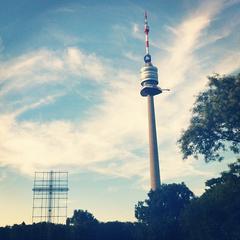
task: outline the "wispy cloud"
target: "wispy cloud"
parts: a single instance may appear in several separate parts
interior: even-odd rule
[[[68,84],[73,83],[70,76],[78,76],[80,81],[84,78],[80,77],[83,76],[93,81],[103,81],[105,72],[102,61],[101,62],[95,54],[85,54],[78,49],[72,47],[60,52],[43,49],[28,53],[9,61],[1,61],[0,74],[0,79],[1,89],[0,96],[5,95],[12,91],[18,91],[23,89],[41,85],[49,85],[55,83],[64,83]],[[66,78],[69,83],[66,83]],[[91,67],[88,65],[91,64]]]
[[[139,24],[135,23],[132,23],[132,29],[134,34],[136,34],[140,32],[140,29]]]
[[[235,71],[240,69],[240,50],[235,52],[230,52],[230,54],[225,54],[222,56],[222,60],[221,60],[214,66],[213,71],[214,72],[221,74],[230,74],[234,72]]]
[[[16,117],[27,111],[34,109],[40,108],[42,106],[50,104],[55,102],[56,99],[64,95],[64,93],[60,93],[53,95],[49,95],[44,98],[40,99],[36,102],[34,102],[28,105],[26,104],[20,108],[16,110],[17,111],[11,113],[10,115]]]
[[[136,54],[135,54],[132,52],[128,52],[130,51],[126,52],[123,52],[123,56],[132,61],[133,61],[137,62],[141,64],[142,62],[142,56],[140,56]]]
[[[224,7],[224,1],[213,1],[209,2],[205,1],[199,5],[199,7],[189,14],[179,25],[174,27],[168,25],[167,29],[174,35],[170,41],[173,42],[167,46],[168,55],[164,56],[164,59],[158,63],[161,67],[161,74],[164,79],[177,79],[177,81],[169,81],[170,87],[174,87],[178,85],[187,80],[186,77],[188,72],[191,74],[195,72],[191,69],[198,70],[197,71],[194,77],[198,77],[201,78],[205,73],[200,72],[198,66],[198,60],[194,53],[198,48],[201,43],[201,37],[204,33],[204,32],[210,25],[214,18]]]

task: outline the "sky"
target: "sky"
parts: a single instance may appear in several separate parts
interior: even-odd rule
[[[120,1],[46,0],[39,1],[23,0],[1,1],[0,18],[0,211],[0,226],[22,222],[31,223],[32,203],[32,191],[34,172],[55,170],[69,171],[69,187],[68,216],[72,215],[74,209],[82,209],[90,211],[99,221],[134,221],[134,206],[138,201],[146,199],[150,186],[148,148],[147,103],[146,98],[140,96],[140,68],[144,65],[143,58],[145,49],[143,28],[144,20],[144,11],[148,10],[150,30],[150,51],[153,63],[159,69],[159,87],[172,89],[155,97],[155,104],[161,176],[162,183],[184,182],[197,196],[204,192],[206,180],[219,175],[237,157],[227,153],[224,162],[209,163],[191,158],[184,161],[177,142],[183,130],[187,128],[191,115],[191,110],[197,94],[206,88],[207,76],[217,73],[222,74],[233,74],[239,72],[240,60],[240,17],[240,0],[178,0],[160,1],[124,0]]]

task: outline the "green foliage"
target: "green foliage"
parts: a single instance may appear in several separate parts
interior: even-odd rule
[[[211,189],[213,189],[217,186],[231,184],[235,183],[239,183],[240,177],[240,159],[238,159],[237,162],[233,163],[229,165],[229,171],[226,171],[221,173],[221,177],[211,179],[206,182],[206,186]]]
[[[235,240],[240,239],[240,190],[240,159],[235,163],[230,165],[230,170],[221,174],[221,177],[211,179],[206,182],[207,190],[200,198],[194,199],[191,203],[185,210],[182,216],[181,222],[182,228],[185,234],[185,239],[192,240],[216,240],[214,239],[223,240]]]
[[[92,239],[96,239],[97,235],[97,231],[99,222],[97,220],[92,214],[85,210],[74,210],[73,216],[71,218],[67,219],[67,223],[73,226],[73,227],[71,230],[71,235],[74,236],[80,236],[85,239],[89,240]]]
[[[0,228],[0,239],[3,240],[49,240],[56,239],[67,240],[71,240],[69,231],[70,229],[65,226],[60,224],[56,225],[49,223],[43,222],[45,223],[39,223],[30,225],[22,224],[19,225],[15,224],[12,226],[7,226],[3,228]]]
[[[67,223],[70,224],[71,224],[77,227],[80,226],[85,226],[95,224],[99,223],[98,222],[92,214],[85,210],[74,210],[74,213],[72,217],[67,219]]]
[[[207,78],[209,79],[208,88],[198,95],[192,111],[192,117],[188,129],[184,131],[181,137],[178,141],[184,158],[185,159],[192,155],[197,158],[199,154],[204,156],[205,162],[217,160],[223,160],[222,151],[229,150],[236,154],[240,152],[240,74],[236,76],[221,76],[217,75]]]
[[[148,197],[150,197],[143,202],[139,202],[135,207],[135,215],[139,222],[145,224],[149,231],[148,235],[150,239],[169,239],[173,240],[177,239],[181,239],[181,236],[179,226],[179,217],[181,212],[194,196],[192,192],[188,189],[184,183],[180,184],[162,184],[159,190],[149,192]]]
[[[95,239],[112,240],[133,240],[135,239],[144,240],[144,238],[141,238],[138,234],[137,229],[138,229],[135,225],[135,224],[127,222],[126,223],[122,222],[115,221],[115,222],[100,223],[98,230],[97,236],[99,236]]]

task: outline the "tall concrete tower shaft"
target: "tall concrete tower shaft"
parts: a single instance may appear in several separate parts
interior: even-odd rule
[[[157,140],[156,123],[155,118],[154,101],[154,97],[150,95],[148,95],[148,111],[149,131],[149,145],[150,165],[150,169],[151,185],[151,189],[154,190],[158,189],[160,186],[160,173],[159,166],[158,147]]]
[[[144,30],[146,37],[146,53],[144,59],[145,65],[141,69],[141,83],[142,87],[140,93],[143,97],[147,97],[148,103],[148,111],[149,133],[149,147],[150,167],[151,189],[154,191],[158,189],[161,183],[160,178],[159,162],[158,151],[157,136],[155,116],[154,101],[154,96],[162,93],[162,89],[158,87],[158,69],[152,65],[151,60],[151,56],[149,53],[149,38],[148,36],[149,32],[149,28],[147,18],[147,14],[145,11],[145,19]]]

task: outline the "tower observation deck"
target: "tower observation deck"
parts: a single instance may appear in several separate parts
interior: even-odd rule
[[[154,191],[158,189],[161,183],[160,178],[159,162],[158,149],[157,139],[156,124],[155,117],[154,100],[154,96],[162,93],[162,89],[158,85],[158,71],[157,67],[153,66],[151,60],[151,56],[149,52],[149,29],[147,17],[147,13],[145,11],[145,25],[144,23],[145,41],[146,47],[144,59],[145,64],[141,69],[141,88],[140,93],[142,97],[147,97],[148,105],[148,113],[149,135],[149,147],[150,167],[151,189]]]

